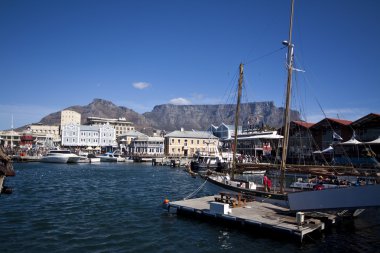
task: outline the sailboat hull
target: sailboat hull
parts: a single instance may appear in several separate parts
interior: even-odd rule
[[[288,194],[289,207],[291,211],[332,210],[353,209],[373,207],[380,207],[380,185],[367,185],[365,186],[349,187],[330,189],[315,191],[296,192]]]
[[[248,189],[250,188],[244,188],[232,185],[227,182],[223,182],[215,179],[212,177],[207,177],[207,180],[211,183],[220,187],[224,190],[230,191],[243,194],[257,201],[265,202],[284,207],[288,207],[288,203],[287,196],[286,194],[280,194],[269,192],[262,191],[258,190]],[[246,184],[249,182],[245,182]]]

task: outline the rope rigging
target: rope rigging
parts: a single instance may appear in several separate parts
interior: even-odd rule
[[[201,190],[207,182],[207,177],[203,184],[199,187],[192,193],[188,195],[188,196],[183,199],[183,200],[187,200],[187,199],[191,198]]]

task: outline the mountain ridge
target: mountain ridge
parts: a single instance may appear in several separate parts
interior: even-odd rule
[[[156,129],[170,131],[177,130],[181,128],[197,130],[205,130],[212,124],[217,126],[222,123],[229,124],[233,124],[235,119],[235,109],[236,105],[230,104],[202,105],[180,105],[166,104],[156,105],[151,111],[140,114],[124,106],[116,106],[113,102],[103,99],[95,98],[92,102],[84,106],[76,105],[65,108],[64,110],[72,110],[82,114],[81,124],[85,124],[88,117],[119,118],[126,118],[126,120],[132,122],[137,130],[145,132],[152,132]],[[284,108],[280,107],[276,107],[272,101],[264,102],[253,102],[241,104],[241,111],[239,119],[239,125],[248,124],[266,125],[275,128],[281,127]],[[42,118],[39,123],[49,125],[60,125],[60,111],[48,115]],[[291,120],[299,120],[300,116],[299,111],[291,111]]]

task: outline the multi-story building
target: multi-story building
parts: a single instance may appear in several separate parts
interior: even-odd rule
[[[9,131],[0,131],[0,142],[4,147],[8,148],[12,148],[19,145],[20,144],[20,140],[21,134],[15,131],[11,130]]]
[[[124,134],[128,132],[128,131],[135,130],[133,123],[128,121],[124,118],[113,119],[96,117],[88,117],[87,120],[87,124],[90,125],[103,125],[108,123],[110,125],[115,129],[117,137]]]
[[[134,130],[130,130],[119,136],[117,138],[118,143],[119,143],[123,142],[126,146],[130,145],[133,140],[134,139],[140,137],[146,137],[148,136],[138,131]]]
[[[63,126],[71,124],[75,124],[80,125],[81,123],[81,114],[77,112],[70,110],[65,110],[61,111],[61,124],[59,125]]]
[[[115,129],[108,124],[91,126],[74,124],[70,124],[62,127],[62,146],[88,147],[98,146],[102,147],[111,146],[116,147],[117,145],[116,140]]]
[[[343,139],[340,141],[345,141],[349,140],[352,136],[353,132],[351,125],[352,121],[330,118],[325,118],[312,126],[310,129],[314,138],[314,145],[313,150],[323,150],[327,148],[334,143],[334,135]]]
[[[380,114],[371,113],[359,119],[358,119],[351,124],[352,127],[355,131],[356,138],[362,142],[368,142],[373,141],[380,137]]]
[[[49,145],[57,145],[60,143],[61,139],[60,135],[59,126],[53,126],[38,124],[32,124],[28,126],[28,130],[27,131],[37,138],[35,139],[38,144],[43,145],[47,142],[52,143]]]
[[[135,155],[133,154],[159,155],[163,155],[164,153],[164,138],[162,137],[156,137],[140,136],[134,139],[133,139],[129,146],[130,154]]]
[[[130,148],[129,147],[132,141],[137,138],[140,137],[148,137],[148,136],[142,133],[135,130],[130,130],[125,133],[117,137],[117,142],[119,145],[122,152],[131,152]]]
[[[217,152],[219,144],[219,139],[215,136],[209,132],[203,131],[185,131],[182,129],[179,131],[174,131],[166,135],[165,136],[165,155],[172,156],[192,156],[198,152],[205,153],[214,154]]]

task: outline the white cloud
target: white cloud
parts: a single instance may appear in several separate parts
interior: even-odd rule
[[[169,102],[170,104],[179,105],[190,105],[191,103],[191,101],[185,98],[179,97],[181,98],[175,98],[170,100]]]
[[[211,104],[219,104],[223,102],[218,98],[206,97],[206,96],[202,94],[194,93],[195,94],[191,94],[190,98],[186,98],[180,97],[171,99],[169,102],[170,104],[179,105],[185,105],[196,104],[200,105],[200,104],[204,105]]]
[[[140,90],[148,88],[150,85],[150,83],[144,82],[135,82],[137,83],[133,83],[133,87],[137,89],[141,89]]]

